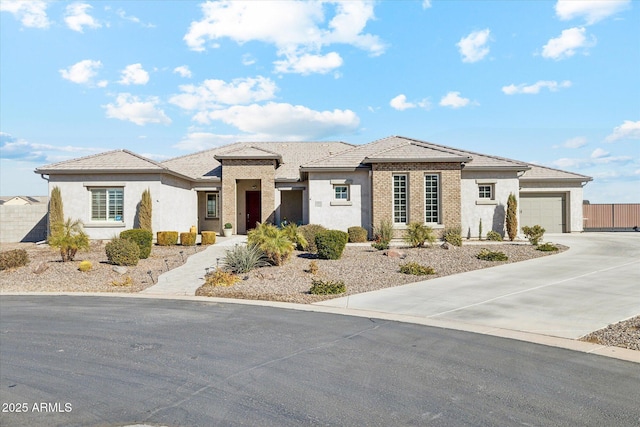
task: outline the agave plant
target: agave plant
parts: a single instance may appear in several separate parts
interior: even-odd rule
[[[246,273],[254,269],[270,265],[263,250],[253,244],[247,245],[237,245],[232,249],[226,251],[226,256],[223,261],[223,268],[228,271],[239,274]]]

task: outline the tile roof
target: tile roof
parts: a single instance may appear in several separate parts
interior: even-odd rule
[[[58,173],[71,172],[120,171],[163,171],[167,169],[163,165],[127,150],[116,150],[107,152],[78,158],[43,166],[36,169],[36,173],[45,173],[54,172]]]
[[[523,174],[520,178],[520,180],[528,181],[545,180],[577,180],[583,182],[592,181],[593,178],[588,176],[570,172],[529,163],[530,169]]]

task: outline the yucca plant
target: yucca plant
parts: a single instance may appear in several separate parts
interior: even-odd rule
[[[226,256],[223,261],[223,268],[228,271],[239,274],[246,273],[256,268],[268,266],[269,263],[265,254],[264,251],[254,244],[247,245],[237,245],[232,249],[226,251]]]
[[[262,249],[271,263],[278,266],[287,260],[295,248],[295,244],[287,238],[283,231],[271,224],[262,224],[258,223],[256,227],[248,232],[247,239],[249,244],[253,244]]]

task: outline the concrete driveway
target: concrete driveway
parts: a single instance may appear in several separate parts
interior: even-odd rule
[[[322,302],[318,305],[437,319],[574,339],[618,321],[640,314],[640,233],[584,233],[575,235],[559,234],[546,236],[544,240],[569,246],[570,250],[558,255],[490,268]]]

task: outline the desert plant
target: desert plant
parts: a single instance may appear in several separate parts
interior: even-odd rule
[[[446,242],[455,246],[462,246],[462,230],[460,226],[456,226],[454,227],[447,227],[443,230],[441,239]]]
[[[62,201],[60,188],[56,185],[52,190],[49,205],[49,233],[52,233],[54,228],[54,224],[63,223],[64,221],[63,203]]]
[[[247,245],[237,245],[233,248],[226,251],[226,255],[223,261],[223,269],[235,273],[246,273],[256,268],[268,266],[269,263],[265,254],[259,247],[253,244]]]
[[[541,244],[536,247],[537,250],[545,252],[554,252],[559,250],[559,248],[553,244],[546,242],[548,243]]]
[[[426,243],[432,244],[435,242],[436,238],[431,227],[430,227],[418,222],[412,222],[407,225],[407,229],[405,231],[404,240],[408,243],[413,247],[424,247]]]
[[[436,273],[433,267],[428,266],[424,266],[415,262],[408,262],[399,266],[399,271],[404,274],[419,275],[431,275]]]
[[[180,233],[180,244],[183,246],[194,246],[196,243],[196,239],[197,235],[196,233],[186,232],[182,232],[184,233]]]
[[[131,286],[133,283],[133,281],[130,276],[126,276],[122,281],[113,280],[111,283],[112,286],[123,287]]]
[[[373,232],[375,242],[371,245],[379,250],[388,249],[390,242],[393,237],[393,225],[389,219],[384,219],[379,222],[378,226],[375,226]]]
[[[287,238],[283,231],[271,224],[261,223],[257,223],[256,227],[248,232],[247,237],[248,243],[256,245],[263,250],[269,260],[275,265],[280,265],[288,259],[295,248],[295,244]]]
[[[303,236],[307,242],[307,247],[305,248],[298,246],[298,250],[304,250],[313,253],[317,252],[317,248],[315,244],[315,237],[319,232],[327,230],[324,226],[316,224],[309,224],[298,227],[298,230]]]
[[[0,252],[0,271],[24,266],[29,263],[29,258],[26,250],[22,249],[14,249]]]
[[[105,245],[105,250],[108,261],[112,264],[123,266],[134,266],[138,264],[140,252],[139,246],[134,242],[130,240],[117,237],[113,239]]]
[[[146,188],[142,194],[138,214],[138,218],[139,228],[145,230],[152,232],[152,200],[150,190]]]
[[[312,279],[312,285],[309,292],[315,295],[329,295],[345,293],[347,289],[343,281],[325,281],[317,279]]]
[[[487,231],[486,239],[490,241],[502,241],[503,239],[500,233],[492,230],[488,232]]]
[[[60,249],[61,258],[63,262],[72,261],[78,250],[85,250],[89,248],[89,241],[88,236],[83,230],[81,221],[69,218],[64,222],[59,222],[54,224],[52,233],[48,240],[48,244],[52,247]]]
[[[482,231],[483,233],[482,219],[480,219],[479,222],[479,240],[482,240]]]
[[[78,270],[82,272],[86,272],[91,270],[92,268],[93,267],[91,262],[87,260],[83,260],[85,261],[81,261],[78,267]]]
[[[517,200],[514,194],[512,193],[508,196],[507,205],[507,209],[505,221],[506,224],[507,234],[510,240],[512,241],[516,238],[518,229],[517,212]]]
[[[539,225],[535,225],[532,227],[526,226],[522,227],[522,231],[526,237],[532,245],[537,246],[542,239],[544,234],[546,230]]]
[[[366,242],[368,237],[368,233],[366,229],[360,226],[353,226],[348,228],[347,232],[349,237],[349,242],[354,243],[359,243]]]
[[[216,242],[216,233],[213,231],[202,231],[201,234],[201,244],[204,245],[208,245],[215,244]]]
[[[217,269],[212,272],[208,273],[205,277],[205,286],[218,287],[227,287],[232,286],[241,280],[239,276],[232,272],[226,271],[219,269]]]
[[[168,246],[177,245],[179,233],[176,231],[158,231],[157,234],[157,244],[160,246]]]
[[[336,260],[340,258],[348,241],[348,233],[338,230],[327,230],[317,234],[315,240],[317,248],[318,257],[322,259]]]
[[[151,231],[144,229],[129,229],[121,232],[119,236],[121,238],[130,240],[137,244],[140,250],[139,255],[139,259],[147,259],[150,255],[152,248],[153,239],[153,235]]]
[[[308,242],[305,237],[300,231],[298,227],[295,223],[289,223],[284,225],[281,229],[285,236],[297,247],[304,248],[308,247]]]
[[[315,260],[311,260],[313,261],[310,261],[307,271],[309,273],[313,275],[315,275],[318,273],[319,269],[317,262]]]
[[[224,224],[224,229],[232,229],[232,227],[233,227],[231,223],[228,222]]]
[[[482,260],[489,261],[508,261],[508,256],[504,252],[498,251],[491,251],[485,248],[484,248],[477,254],[477,258]]]

